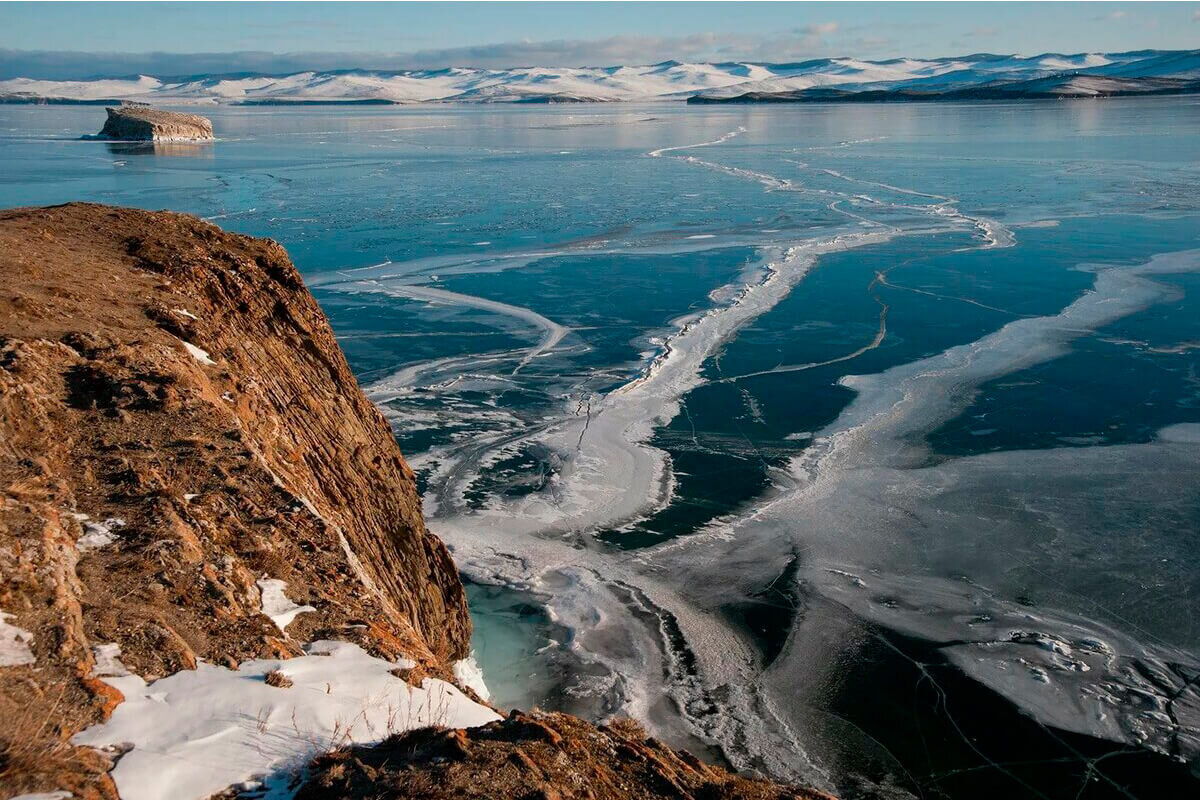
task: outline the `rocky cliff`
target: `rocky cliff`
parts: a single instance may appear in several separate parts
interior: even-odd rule
[[[115,108],[106,108],[107,119],[97,138],[120,140],[149,141],[197,141],[212,140],[214,136],[211,121],[201,116],[153,109],[147,106],[125,104]]]
[[[83,204],[0,212],[0,718],[0,795],[64,791],[81,798],[200,798],[271,769],[298,788],[305,759],[349,741],[385,741],[382,745],[338,752],[311,765],[305,797],[411,796],[433,785],[462,797],[810,797],[735,776],[664,747],[628,725],[601,729],[562,714],[504,719],[452,687],[453,662],[467,656],[471,629],[462,583],[443,544],[425,529],[413,478],[384,419],[359,390],[325,318],[279,244],[227,233],[192,217]],[[488,726],[468,732],[405,734],[403,777],[394,735],[431,723]]]
[[[96,677],[97,648],[116,643],[124,666],[147,679],[195,667],[198,659],[230,666],[251,657],[298,655],[301,643],[321,638],[347,639],[382,657],[410,657],[431,674],[448,674],[447,665],[467,654],[471,627],[462,586],[446,549],[425,528],[411,472],[394,444],[388,424],[359,391],[325,318],[282,248],[273,242],[229,234],[191,217],[73,204],[54,208],[0,212],[0,612],[8,614],[0,640],[0,663],[30,661],[0,667],[0,716],[16,724],[0,726],[0,788],[42,789],[39,775],[69,775],[55,787],[77,791],[103,784],[104,759],[67,743],[70,734],[100,719],[121,698]],[[281,630],[262,610],[281,580],[284,602],[312,607]]]

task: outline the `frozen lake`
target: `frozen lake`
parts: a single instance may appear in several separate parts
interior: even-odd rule
[[[426,515],[471,581],[479,660],[499,702],[642,717],[662,738],[774,776],[819,783],[847,797],[1183,797],[1200,789],[1200,245],[1200,101],[1177,98],[1061,102],[772,106],[578,105],[565,107],[209,108],[218,142],[148,147],[77,140],[101,126],[101,108],[0,106],[0,206],[83,200],[188,212],[286,246],[326,311],[366,392],[387,414],[424,490]]]

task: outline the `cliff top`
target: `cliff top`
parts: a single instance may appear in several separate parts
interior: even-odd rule
[[[387,423],[359,390],[325,318],[279,244],[228,233],[187,215],[72,204],[0,212],[0,574],[0,715],[13,723],[0,732],[0,790],[29,791],[49,788],[110,795],[107,757],[69,743],[71,735],[108,717],[122,694],[100,678],[126,671],[147,680],[195,668],[200,661],[235,668],[248,659],[300,657],[303,642],[339,638],[389,660],[412,659],[411,681],[430,675],[450,678],[450,663],[467,655],[471,627],[462,586],[445,547],[425,529],[411,472],[401,457]]]

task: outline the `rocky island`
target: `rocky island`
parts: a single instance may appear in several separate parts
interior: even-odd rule
[[[273,789],[307,798],[359,797],[720,798],[817,798],[823,795],[733,774],[652,739],[630,720],[597,726],[571,716],[494,708],[467,668],[472,627],[459,574],[444,544],[426,529],[413,477],[384,418],[360,391],[324,315],[280,245],[229,233],[191,216],[77,204],[0,213],[0,630],[0,797],[38,792],[54,797],[195,800]]]
[[[187,141],[211,141],[214,137],[211,121],[203,116],[160,110],[137,104],[124,104],[115,108],[106,108],[107,118],[102,130],[95,138],[125,141],[182,142]]]

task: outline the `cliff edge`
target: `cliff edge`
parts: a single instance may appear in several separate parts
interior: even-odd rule
[[[0,788],[31,790],[52,779],[77,794],[104,783],[107,760],[69,742],[72,734],[103,719],[122,698],[102,677],[114,652],[125,670],[148,679],[195,668],[199,661],[233,668],[246,659],[302,655],[301,642],[340,638],[387,659],[410,658],[424,673],[449,677],[449,665],[468,654],[471,626],[462,585],[444,545],[425,529],[413,478],[385,421],[359,390],[324,316],[281,247],[273,242],[231,234],[189,216],[72,204],[58,207],[0,212],[0,614],[0,717],[14,722],[0,730]]]
[[[206,141],[215,138],[210,120],[201,116],[160,110],[140,105],[124,104],[116,108],[108,107],[106,122],[96,138],[141,141]]]
[[[462,583],[444,545],[425,529],[413,478],[384,419],[358,388],[321,310],[278,243],[224,232],[191,216],[78,204],[0,212],[0,719],[0,795],[151,800],[202,800],[211,796],[262,796],[345,797],[741,798],[752,800],[819,796],[733,775],[647,738],[632,722],[599,727],[562,714],[501,715],[453,679],[455,662],[468,655],[471,626]]]

